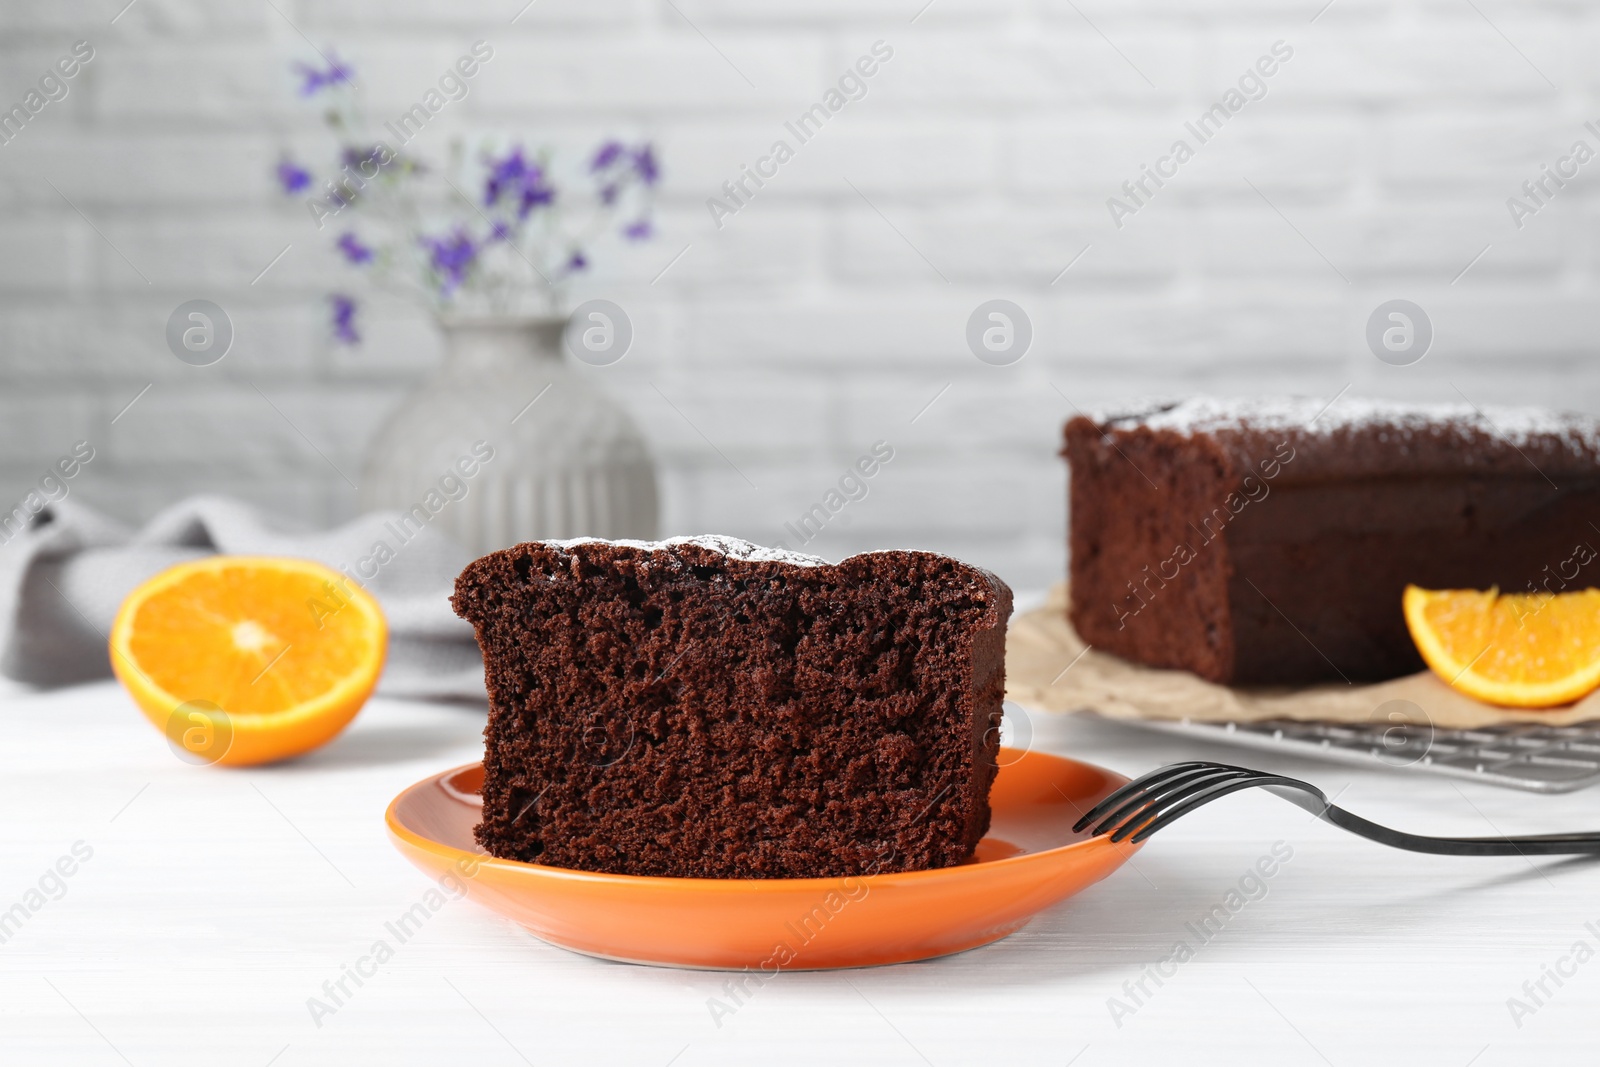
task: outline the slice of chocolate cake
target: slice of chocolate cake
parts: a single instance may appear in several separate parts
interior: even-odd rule
[[[719,536],[654,542],[581,540],[526,543],[480,558],[458,576],[453,606],[476,627],[490,698],[479,843],[495,856],[569,868],[641,875],[730,878],[822,877],[943,867],[965,861],[988,828],[1004,682],[1004,633],[1012,602],[1009,587],[989,573],[933,553],[896,551],[857,555],[837,564]]]
[[[1593,419],[1528,410],[1309,400],[1222,401],[1203,398],[1157,405],[1135,414],[1075,417],[1065,428],[1065,454],[1070,466],[1070,621],[1088,644],[1152,666],[1186,669],[1225,684],[1382,680],[1424,669],[1403,622],[1401,599],[1405,586],[1558,591],[1600,584],[1595,546],[1600,544],[1600,425]]]

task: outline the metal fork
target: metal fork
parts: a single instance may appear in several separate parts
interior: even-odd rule
[[[1168,765],[1143,776],[1109,795],[1073,826],[1076,833],[1093,823],[1092,837],[1108,834],[1113,842],[1141,842],[1183,816],[1212,801],[1247,788],[1262,787],[1329,823],[1371,840],[1400,849],[1440,855],[1484,856],[1600,854],[1600,833],[1572,833],[1517,837],[1445,838],[1416,835],[1380,826],[1331,804],[1323,792],[1309,783],[1275,774],[1211,762],[1196,761]]]

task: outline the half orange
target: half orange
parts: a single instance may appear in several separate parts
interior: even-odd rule
[[[385,659],[388,627],[377,601],[345,576],[316,562],[294,558],[213,556],[174,566],[141,584],[122,602],[110,638],[112,668],[148,719],[166,734],[178,755],[192,762],[248,765],[281,760],[308,752],[332,739],[349,723],[373,691]]]
[[[1427,665],[1451,687],[1466,695],[1498,706],[1545,708],[1572,703],[1600,687],[1600,590],[1553,594],[1502,594],[1496,589],[1431,591],[1408,585],[1402,602],[1410,634]]]

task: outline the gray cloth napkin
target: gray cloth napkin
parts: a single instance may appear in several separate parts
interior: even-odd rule
[[[225,497],[194,497],[167,509],[137,532],[70,498],[51,503],[34,517],[30,526],[0,545],[0,673],[15,680],[41,686],[59,686],[110,676],[108,634],[120,602],[141,582],[175,563],[214,553],[282,555],[313,559],[350,575],[378,599],[388,620],[390,639],[387,662],[377,690],[388,697],[485,699],[481,659],[469,624],[455,616],[447,601],[455,577],[470,559],[466,551],[431,527],[423,527],[402,543],[391,523],[399,513],[371,513],[328,532],[290,532],[274,528],[254,508]],[[393,556],[378,566],[374,558],[378,542],[387,544]]]

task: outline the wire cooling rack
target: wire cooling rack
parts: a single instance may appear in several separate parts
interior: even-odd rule
[[[1514,724],[1467,730],[1448,730],[1416,725],[1372,724],[1350,725],[1285,720],[1216,724],[1191,721],[1116,720],[1205,740],[1370,765],[1376,764],[1467,779],[1500,786],[1547,794],[1575,791],[1600,783],[1600,723],[1555,727],[1532,724]]]

